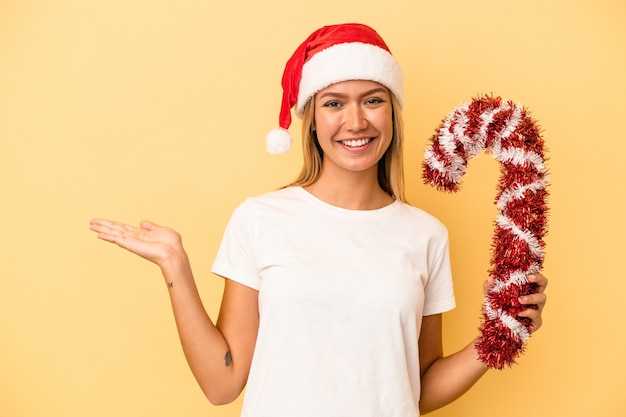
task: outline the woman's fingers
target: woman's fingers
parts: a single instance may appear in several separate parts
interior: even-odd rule
[[[484,281],[483,286],[484,294],[486,294],[494,287],[495,281],[495,277],[492,275],[490,275],[487,280]]]
[[[98,238],[110,241],[113,237],[115,233],[115,229],[119,227],[113,222],[107,220],[101,219],[92,219],[90,222],[90,229],[98,234]]]
[[[104,219],[92,219],[90,222],[91,229],[97,232],[114,233],[122,233],[126,231],[132,230],[131,226],[125,224]]]
[[[528,281],[537,285],[537,291],[540,292],[544,292],[544,291],[548,284],[548,281],[546,277],[539,273],[535,274],[532,274],[527,277]]]
[[[542,324],[542,312],[547,300],[547,296],[544,292],[548,282],[547,278],[541,274],[528,275],[528,281],[535,284],[537,292],[519,297],[519,301],[521,304],[531,306],[517,315],[520,317],[525,317],[531,319],[532,323],[531,328],[533,332],[540,328]]]
[[[147,220],[142,220],[140,223],[140,228],[149,231],[151,231],[158,227],[157,225]]]
[[[533,293],[535,294],[530,294],[519,297],[520,304],[529,305],[535,305],[539,308],[543,308],[547,299],[546,293]]]
[[[138,238],[139,229],[135,227],[122,223],[103,219],[92,219],[90,223],[90,229],[98,233],[98,238],[118,245],[127,249],[129,245],[129,240]]]
[[[542,308],[535,309],[529,308],[518,314],[518,317],[524,317],[530,319],[532,323],[530,329],[532,333],[542,326]]]

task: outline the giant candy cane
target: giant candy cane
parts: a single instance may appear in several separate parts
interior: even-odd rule
[[[544,164],[544,144],[538,128],[522,106],[498,97],[485,96],[453,109],[443,121],[425,153],[423,176],[425,183],[429,183],[444,191],[457,191],[467,168],[468,159],[486,149],[500,162],[501,173],[495,202],[499,210],[495,223],[490,273],[494,278],[494,287],[486,294],[480,333],[476,346],[480,358],[488,367],[500,369],[515,362],[515,358],[522,352],[532,330],[530,319],[517,317],[518,313],[529,307],[518,303],[519,296],[534,292],[534,287],[527,279],[527,275],[539,272],[544,258],[544,236],[546,231],[547,199],[547,170]]]

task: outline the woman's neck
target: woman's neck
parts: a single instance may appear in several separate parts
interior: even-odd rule
[[[378,183],[377,172],[372,173],[349,173],[341,176],[333,175],[325,175],[323,170],[316,182],[304,188],[314,196],[327,203],[342,208],[356,210],[372,210],[381,208],[393,203],[394,199],[383,190]]]

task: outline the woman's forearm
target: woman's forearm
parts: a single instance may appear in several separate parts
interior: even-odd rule
[[[245,383],[245,379],[241,380],[233,370],[229,347],[226,339],[207,314],[202,302],[194,280],[189,262],[186,255],[178,255],[161,268],[168,289],[177,328],[184,353],[191,370],[207,398],[214,404],[221,404],[230,402],[237,398]]]
[[[433,363],[423,375],[421,381],[421,388],[420,411],[422,415],[442,407],[448,404],[456,399],[466,392],[485,374],[488,369],[479,359],[474,347],[474,341],[460,351],[448,356],[440,358]]]

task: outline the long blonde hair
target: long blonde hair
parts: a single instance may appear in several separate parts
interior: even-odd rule
[[[381,188],[394,199],[405,202],[403,159],[403,125],[399,103],[393,94],[389,92],[392,104],[393,134],[389,147],[378,163],[378,181]],[[315,107],[315,96],[305,106],[302,118],[303,167],[298,177],[290,186],[307,186],[316,182],[321,173],[323,154],[313,127]]]

